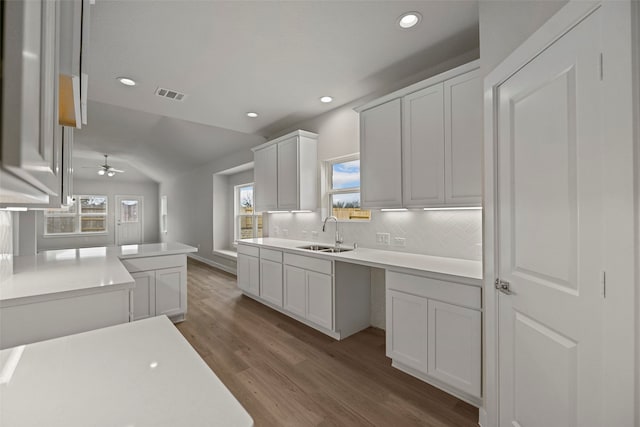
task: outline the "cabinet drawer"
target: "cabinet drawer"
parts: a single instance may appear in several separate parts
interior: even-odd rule
[[[237,253],[239,254],[243,254],[256,257],[259,257],[260,251],[261,250],[257,247],[246,245],[239,244],[237,248]]]
[[[386,288],[424,297],[442,301],[457,305],[480,309],[482,308],[481,301],[481,288],[473,286],[460,284],[456,283],[391,271],[387,271],[386,276]]]
[[[284,254],[284,263],[290,265],[309,270],[314,271],[326,274],[332,274],[332,261],[319,259],[312,257],[308,257],[292,254]]]
[[[280,263],[282,263],[282,252],[275,250],[260,248],[259,253],[260,251],[260,258]]]
[[[121,260],[126,269],[131,273],[134,272],[154,270],[177,267],[186,267],[186,255],[182,254],[177,255],[170,255],[150,257],[125,259]]]

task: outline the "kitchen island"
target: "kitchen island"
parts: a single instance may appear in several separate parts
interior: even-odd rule
[[[24,426],[77,427],[92,426],[226,426],[248,427],[253,425],[252,418],[165,316],[119,325],[0,351],[0,425],[19,427]]]
[[[110,247],[100,247],[44,251],[35,255],[14,257],[14,274],[0,284],[0,349],[127,322],[135,319],[136,305],[145,308],[148,315],[165,314],[183,319],[186,312],[186,253],[195,252],[196,248],[178,243],[160,243]],[[161,310],[155,311],[156,288],[160,282]],[[150,278],[153,273],[153,280],[147,280],[147,287],[137,285],[141,273]],[[153,306],[144,307],[145,298],[148,303],[153,297]],[[161,311],[166,307],[168,314]]]

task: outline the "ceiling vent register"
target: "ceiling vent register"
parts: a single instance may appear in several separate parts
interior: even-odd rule
[[[186,98],[186,94],[179,92],[175,90],[159,87],[158,87],[155,92],[156,95],[165,98],[170,99],[176,101],[182,101]]]

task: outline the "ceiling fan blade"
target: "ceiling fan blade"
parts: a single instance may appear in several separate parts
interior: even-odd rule
[[[120,173],[124,173],[126,171],[117,169],[113,168],[110,168],[109,171]]]

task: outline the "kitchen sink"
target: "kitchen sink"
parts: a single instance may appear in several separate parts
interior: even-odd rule
[[[336,253],[345,252],[353,250],[354,249],[346,248],[336,248],[335,246],[317,245],[309,245],[305,246],[298,247],[299,249],[303,249],[316,252],[331,253]]]

